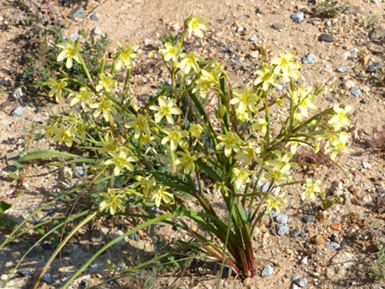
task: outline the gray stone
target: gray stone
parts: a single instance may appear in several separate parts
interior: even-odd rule
[[[285,224],[281,224],[277,225],[276,229],[277,233],[279,236],[283,236],[286,235],[289,230],[289,227]]]
[[[284,91],[285,89],[286,88],[282,85],[276,85],[278,86],[274,86],[274,89],[278,91]]]
[[[353,179],[355,183],[356,181],[356,183],[359,182],[361,180],[361,176],[357,174],[358,175],[355,175]]]
[[[309,20],[306,22],[316,26],[317,25],[319,24],[319,21],[313,20]]]
[[[301,264],[306,265],[308,264],[308,257],[307,256],[305,257],[301,260]]]
[[[380,63],[374,63],[370,65],[366,68],[366,72],[376,72],[379,67]]]
[[[72,19],[79,18],[84,18],[84,8],[81,6],[79,6],[75,8],[69,13],[68,17]]]
[[[29,276],[33,274],[32,270],[31,270],[22,269],[18,271],[19,274],[25,277]]]
[[[346,66],[341,66],[337,68],[337,71],[343,73],[347,71],[348,69],[348,67]]]
[[[257,36],[255,33],[250,39],[249,37],[249,41],[252,41],[253,42],[257,40]]]
[[[361,90],[357,87],[352,87],[350,90],[350,91],[354,96],[359,97],[361,93]]]
[[[12,93],[12,97],[15,99],[18,99],[22,97],[23,96],[22,89],[23,88],[18,88]]]
[[[337,243],[330,243],[325,246],[325,247],[330,250],[335,250],[339,249],[341,245]]]
[[[273,25],[272,23],[272,28],[277,30],[282,29],[283,29],[284,25],[280,23],[274,23]]]
[[[315,215],[306,215],[308,216],[304,216],[302,219],[303,221],[307,223],[310,222],[314,221],[316,219]]]
[[[365,169],[371,169],[371,164],[365,161],[362,162],[362,167]]]
[[[326,97],[326,100],[330,102],[333,102],[333,99],[330,97]]]
[[[309,54],[305,56],[302,59],[302,63],[305,64],[311,64],[315,62],[316,60],[316,56],[312,54]]]
[[[334,42],[334,38],[331,35],[327,34],[321,34],[318,39],[319,41],[330,42]]]
[[[365,104],[369,102],[369,99],[365,98],[361,100],[360,99],[360,103]]]
[[[293,282],[300,287],[305,287],[307,284],[307,279],[305,278],[299,278],[293,281]]]
[[[138,232],[135,232],[131,234],[130,233],[129,238],[136,241],[139,240],[139,234],[136,233]]]
[[[343,13],[346,14],[350,14],[355,15],[359,13],[363,13],[361,11],[361,7],[359,6],[353,5],[355,6],[349,6],[344,9]]]
[[[53,279],[50,273],[45,273],[42,278],[42,281],[48,283],[52,283]]]
[[[267,277],[273,274],[274,273],[274,269],[269,265],[266,265],[262,272],[261,276],[263,277]]]
[[[265,183],[261,188],[261,191],[265,193],[268,192],[268,191],[270,187],[270,182]],[[274,192],[276,189],[277,188],[273,185],[270,191],[271,193],[275,193]]]
[[[42,107],[37,107],[36,112],[37,113],[41,113],[45,111],[46,110]]]
[[[98,22],[99,21],[98,17],[94,14],[93,13],[90,17],[91,21]]]
[[[385,41],[385,28],[376,28],[371,31],[369,35],[369,39],[372,41],[376,41],[376,40],[381,42]]]
[[[100,28],[99,27],[95,27],[95,28],[91,30],[91,34],[96,35],[101,35],[102,33]]]
[[[277,223],[278,222],[280,224],[287,224],[288,220],[288,216],[285,214],[278,214],[275,219]]]
[[[15,110],[13,110],[11,114],[15,116],[21,116],[23,114],[24,108],[22,106],[18,106]]]
[[[84,174],[84,170],[82,166],[76,166],[76,171],[79,176],[85,175]]]
[[[69,38],[74,40],[75,42],[79,37],[78,33],[75,32],[71,34],[70,33]]]
[[[292,237],[296,237],[300,235],[301,233],[301,231],[297,228],[293,230],[290,235]]]
[[[297,12],[291,15],[291,19],[297,22],[300,22],[304,20],[304,16],[303,12],[299,12],[301,11]]]

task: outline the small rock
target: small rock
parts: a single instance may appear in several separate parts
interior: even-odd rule
[[[301,233],[301,231],[297,228],[293,230],[290,235],[292,237],[296,237],[300,235]]]
[[[95,28],[91,30],[91,34],[96,35],[101,35],[102,33],[100,28],[99,27],[95,27]]]
[[[273,25],[272,23],[272,28],[278,30],[283,29],[284,25],[280,23],[274,23]]]
[[[300,22],[304,20],[304,16],[303,12],[299,12],[301,11],[297,12],[291,15],[291,19],[297,22]]]
[[[240,27],[237,27],[237,32],[242,32],[246,29],[242,26],[238,26]]]
[[[341,66],[337,68],[337,71],[343,73],[347,71],[348,69],[348,67],[346,66]]]
[[[301,260],[301,264],[306,265],[308,264],[308,257],[307,256],[305,257]]]
[[[270,187],[270,182],[265,183],[261,188],[261,191],[265,193],[268,192],[268,191]],[[272,186],[271,187],[270,192],[273,193],[275,192],[276,188],[274,185]]]
[[[319,24],[319,21],[313,20],[309,20],[306,22],[316,26],[317,25]]]
[[[84,174],[84,170],[82,166],[76,166],[76,172],[79,176],[83,176]]]
[[[94,14],[93,13],[90,17],[91,21],[98,22],[99,21],[98,17]]]
[[[79,6],[75,8],[69,13],[68,17],[72,19],[79,18],[84,18],[84,8],[81,6]]]
[[[46,273],[45,273],[42,278],[42,282],[43,281],[47,283],[52,283],[53,279],[51,275],[52,274]]]
[[[21,88],[17,88],[12,94],[12,96],[14,99],[18,99],[22,97],[23,95],[22,90]]]
[[[19,274],[25,277],[29,276],[33,274],[32,270],[26,270],[22,269],[18,271],[18,275]]]
[[[344,9],[343,13],[346,14],[350,14],[355,15],[359,13],[363,13],[361,11],[361,7],[359,6],[353,5],[355,6],[349,6]]]
[[[71,34],[70,33],[69,38],[74,40],[75,42],[79,37],[78,33],[75,32]]]
[[[321,34],[318,39],[319,41],[330,42],[334,42],[334,38],[331,35],[327,34]]]
[[[274,269],[269,265],[266,265],[262,272],[261,276],[263,277],[267,277],[273,274],[274,273]]]
[[[285,235],[289,231],[289,227],[285,224],[279,224],[278,226],[277,224],[276,231],[277,229],[277,234],[281,236]]]
[[[326,97],[326,100],[330,102],[333,102],[333,99],[330,97]]]
[[[315,215],[306,215],[308,216],[305,216],[301,219],[305,222],[308,223],[313,221],[317,218],[316,217]]]
[[[284,91],[285,89],[286,88],[282,85],[276,85],[278,86],[274,86],[274,89],[278,91]]]
[[[359,97],[361,93],[361,90],[357,87],[352,87],[350,90],[350,91],[354,96]]]
[[[1,280],[3,281],[7,280],[8,276],[8,274],[2,274],[0,277]]]
[[[361,100],[360,99],[360,103],[365,104],[369,102],[369,99],[365,98]]]
[[[370,65],[366,68],[366,72],[376,72],[379,67],[380,63],[374,63]]]
[[[4,19],[4,17],[2,16],[0,16],[0,21],[1,23]]]
[[[356,181],[356,183],[359,182],[361,180],[361,176],[358,174],[356,175],[355,175],[353,179],[355,183]]]
[[[285,214],[278,214],[275,219],[277,223],[278,222],[280,224],[287,224],[288,218],[289,217]]]
[[[302,59],[302,63],[305,64],[311,64],[315,62],[316,60],[316,56],[312,54],[309,54],[305,56]]]
[[[137,232],[135,232],[131,234],[130,233],[129,238],[136,241],[139,240],[139,234],[138,236]]]
[[[312,243],[316,245],[317,246],[324,244],[324,240],[322,235],[320,234],[317,235],[311,238]]]
[[[307,236],[305,232],[301,232],[300,235],[303,239],[304,238]]]
[[[336,250],[340,248],[341,246],[340,244],[336,243],[330,243],[326,245],[326,248],[330,250]]]
[[[341,223],[334,223],[329,226],[334,230],[341,231],[342,227]]]
[[[365,161],[363,161],[362,164],[363,168],[366,169],[371,169],[371,164]]]
[[[305,287],[307,284],[307,279],[305,278],[299,278],[293,281],[293,282],[300,287]]]
[[[370,32],[369,37],[371,41],[375,41],[377,40],[381,42],[385,41],[385,28],[378,28],[374,29]]]
[[[253,42],[257,40],[257,36],[255,33],[250,39],[249,37],[249,41],[252,41]]]
[[[15,116],[22,116],[24,109],[22,106],[18,106],[15,110],[13,110],[11,114]]]

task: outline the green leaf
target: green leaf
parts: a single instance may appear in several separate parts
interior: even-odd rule
[[[9,173],[10,177],[14,179],[15,180],[19,179],[19,176],[18,176],[12,172],[10,170]]]
[[[13,164],[14,165],[19,168],[24,168],[24,165],[23,165],[16,161],[14,161]]]
[[[34,137],[35,139],[36,140],[42,139],[41,138],[45,135],[41,133],[40,133],[36,133]]]
[[[12,206],[11,205],[5,202],[1,201],[0,202],[0,214],[2,214],[8,209]]]
[[[201,159],[198,159],[196,162],[196,164],[200,167],[216,182],[221,182],[222,180],[220,176],[210,167],[204,163]]]
[[[0,219],[0,228],[2,228],[6,227],[6,223],[1,217]]]
[[[55,237],[52,237],[50,240],[53,244],[54,245],[57,247],[59,243],[59,238]]]
[[[15,226],[16,223],[14,219],[11,219],[9,222],[9,227],[11,227],[11,228]]]
[[[53,158],[61,157],[70,158],[78,158],[82,157],[74,154],[72,154],[63,152],[47,150],[36,150],[38,151],[33,151],[28,153],[28,154],[21,159],[24,161],[29,161],[42,159]]]

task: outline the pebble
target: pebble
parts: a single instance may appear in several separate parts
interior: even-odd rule
[[[293,281],[293,282],[300,287],[305,287],[307,284],[307,279],[305,278],[299,278]]]
[[[318,39],[319,41],[330,42],[334,42],[334,38],[331,35],[327,34],[321,34]]]
[[[313,20],[309,20],[306,22],[316,26],[317,25],[319,24],[319,21]]]
[[[334,223],[329,226],[334,230],[341,231],[342,227],[341,223]]]
[[[369,35],[370,40],[373,41],[377,40],[382,42],[385,41],[385,28],[376,28],[371,31]]]
[[[4,19],[4,17],[2,16],[0,16],[0,21],[1,23]]]
[[[301,264],[306,265],[308,264],[308,257],[307,256],[305,257],[301,260]]]
[[[356,182],[359,182],[361,180],[361,176],[358,174],[356,175],[355,175],[353,179],[355,183]]]
[[[268,192],[268,191],[270,187],[270,182],[265,183],[261,188],[261,191],[265,193]],[[271,193],[275,193],[274,192],[276,188],[274,185],[273,185],[271,189]]]
[[[98,17],[94,14],[93,13],[90,17],[91,21],[98,22],[99,21]]]
[[[23,276],[25,277],[29,276],[33,274],[32,270],[27,270],[21,269],[23,270],[19,270],[18,273]]]
[[[77,174],[81,176],[84,175],[84,170],[82,166],[76,166],[76,170]]]
[[[314,221],[316,218],[316,216],[314,215],[306,215],[308,216],[304,216],[302,219],[303,221],[307,223],[310,222]]]
[[[274,273],[274,269],[269,265],[266,265],[262,272],[261,276],[263,277],[267,277],[273,274]]]
[[[274,23],[273,25],[272,23],[272,28],[277,30],[282,29],[283,29],[284,25],[280,23]]]
[[[42,278],[42,282],[43,281],[47,283],[52,283],[53,279],[50,273],[45,273]]]
[[[277,223],[278,222],[280,224],[287,224],[288,220],[288,215],[284,214],[278,214],[275,219]]]
[[[365,161],[362,162],[362,167],[365,169],[371,169],[371,164]]]
[[[77,7],[72,10],[71,11],[68,16],[68,17],[72,19],[79,18],[84,18],[84,8],[81,6],[79,6]]]
[[[78,33],[75,32],[71,34],[70,33],[69,38],[74,40],[75,42],[79,37]]]
[[[330,97],[326,97],[326,100],[330,102],[333,102],[333,99]]]
[[[369,102],[370,101],[366,98],[361,100],[360,99],[360,103],[365,104]]]
[[[22,97],[23,95],[22,90],[21,88],[17,88],[12,94],[12,96],[14,99],[18,99]]]
[[[301,233],[301,231],[297,228],[293,230],[290,235],[292,237],[296,237],[300,235]]]
[[[324,244],[324,240],[322,235],[320,234],[317,235],[311,238],[312,243],[316,245],[317,246]]]
[[[304,20],[304,16],[303,12],[299,12],[301,11],[297,12],[291,15],[291,19],[297,22],[300,22]]]
[[[129,235],[130,240],[131,239],[136,241],[139,240],[139,234],[136,232],[135,232]]]
[[[13,110],[11,114],[15,116],[21,116],[23,114],[24,108],[22,106],[18,106],[15,110]]]
[[[350,90],[350,91],[354,96],[359,97],[361,93],[361,90],[357,87],[352,87]]]
[[[312,54],[309,54],[305,56],[302,59],[302,63],[305,64],[311,64],[315,62],[316,60],[316,56]]]
[[[330,250],[336,250],[340,248],[341,246],[340,244],[336,243],[330,243],[326,245],[326,248]]]
[[[343,73],[347,71],[348,69],[348,67],[346,66],[341,66],[337,68],[337,71]]]
[[[370,65],[366,68],[366,72],[376,72],[377,70],[377,68],[379,68],[380,63],[374,63]]]
[[[346,14],[350,14],[355,15],[359,13],[361,13],[361,9],[360,6],[354,5],[353,6],[349,6],[344,9],[343,13]]]
[[[91,34],[96,35],[101,35],[102,33],[100,28],[99,27],[95,27],[95,28],[91,30]]]
[[[284,91],[285,89],[286,88],[282,85],[276,85],[278,86],[274,86],[274,89],[278,91]]]
[[[257,40],[257,36],[255,33],[250,39],[249,37],[249,41],[252,41],[253,42]]]
[[[280,224],[276,226],[277,234],[281,236],[282,236],[286,235],[289,230],[289,227],[285,224]]]

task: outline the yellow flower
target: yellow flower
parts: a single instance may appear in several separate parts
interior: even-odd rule
[[[73,59],[74,59],[79,63],[81,63],[81,58],[80,53],[83,49],[79,47],[78,43],[75,43],[73,39],[69,38],[66,43],[57,44],[57,46],[63,49],[63,51],[58,55],[57,60],[59,62],[67,58],[66,65],[66,66],[69,70],[73,65]]]
[[[49,97],[51,97],[55,95],[55,98],[56,102],[59,102],[62,96],[63,91],[67,91],[71,93],[71,90],[67,88],[66,89],[67,83],[64,78],[57,81],[51,78],[46,82],[42,84],[51,87],[51,89],[49,93]]]
[[[276,65],[274,69],[275,74],[276,73],[281,73],[285,82],[288,82],[290,77],[295,78],[293,79],[298,79],[300,76],[297,70],[301,67],[301,64],[295,61],[296,52],[292,51],[288,52],[283,51],[281,52],[280,53],[280,57],[276,57],[272,59],[271,64]]]
[[[70,105],[72,106],[79,102],[80,102],[82,107],[85,112],[86,109],[86,104],[89,105],[93,104],[92,103],[92,98],[90,97],[94,96],[94,93],[89,90],[89,89],[85,87],[81,87],[78,93],[76,93],[76,95],[72,100]]]
[[[153,192],[152,200],[155,200],[155,203],[157,207],[159,207],[162,201],[167,204],[169,203],[172,204],[174,203],[174,196],[170,193],[165,190],[170,189],[169,187],[165,186],[157,185],[153,191]]]
[[[145,178],[141,176],[138,176],[137,179],[141,184],[141,186],[140,186],[143,192],[143,195],[146,197],[148,197],[153,189],[155,185],[155,180],[151,179],[148,178],[150,177]]]
[[[301,113],[304,117],[307,117],[308,115],[308,108],[314,109],[318,109],[317,105],[314,102],[316,98],[316,96],[314,95],[307,95],[305,98],[301,99],[299,103],[299,107],[298,107]]]
[[[190,20],[187,25],[188,27],[188,32],[190,37],[193,31],[195,35],[203,39],[204,35],[202,30],[207,30],[208,28],[208,26],[203,22],[206,22],[206,18],[202,17],[192,16]]]
[[[167,143],[168,142],[170,142],[170,147],[172,151],[175,151],[182,140],[182,138],[187,137],[189,133],[188,132],[184,130],[182,131],[180,130],[180,126],[175,126],[172,130],[170,129],[163,129],[163,131],[168,135],[162,139],[161,144],[163,145]]]
[[[242,161],[243,161],[244,165],[247,166],[253,162],[255,160],[257,160],[257,162],[260,162],[260,157],[259,159],[256,155],[256,149],[257,145],[255,141],[249,141],[247,144],[243,145],[240,146],[240,151],[236,154],[235,159]]]
[[[125,124],[125,127],[130,128],[135,128],[135,132],[134,136],[137,140],[142,134],[150,135],[151,134],[149,129],[148,122],[147,118],[140,114],[136,115],[138,116],[132,115],[131,116],[134,120]]]
[[[133,67],[133,62],[132,60],[140,56],[136,52],[135,54],[133,46],[128,45],[125,47],[121,47],[121,51],[119,53],[119,59],[116,65],[116,69],[119,70],[123,67],[123,63],[125,65],[127,69],[132,69]]]
[[[158,98],[158,100],[159,106],[154,105],[150,106],[150,110],[154,110],[158,112],[155,115],[155,122],[158,123],[165,117],[170,124],[173,124],[174,122],[172,115],[178,115],[182,113],[182,111],[177,107],[176,106],[176,100],[174,99],[167,99],[163,96],[162,96]]]
[[[190,173],[195,171],[195,167],[194,160],[195,162],[197,158],[195,156],[191,156],[189,152],[185,150],[186,151],[182,152],[178,151],[177,153],[180,157],[176,160],[176,164],[179,165],[181,165],[184,170],[185,175],[186,174],[190,174]]]
[[[277,150],[273,152],[276,157],[274,160],[269,160],[264,163],[267,165],[273,167],[276,165],[280,166],[282,168],[286,166],[287,165],[289,165],[290,168],[297,168],[298,166],[298,164],[294,162],[290,162],[293,156],[293,153],[289,152],[283,155],[282,152],[283,151]]]
[[[259,135],[264,136],[266,134],[267,130],[267,126],[268,124],[265,119],[260,118],[256,120],[255,120],[253,124],[252,125],[252,129],[258,132]]]
[[[281,207],[283,205],[289,202],[287,201],[289,200],[284,199],[284,193],[280,194],[282,195],[277,196],[270,194],[266,201],[266,204],[264,205],[266,208],[266,213],[272,212],[271,211],[272,209],[276,209],[275,210],[278,214],[282,212]]]
[[[163,54],[164,58],[165,61],[169,61],[170,59],[174,62],[177,62],[178,57],[181,55],[182,51],[180,43],[177,43],[174,47],[171,43],[167,42],[166,44],[165,42],[165,49],[161,49],[161,53]]]
[[[313,179],[307,178],[306,181],[306,187],[303,187],[304,191],[302,195],[302,200],[303,200],[308,196],[310,197],[312,201],[315,201],[315,193],[321,193],[323,192],[323,188],[320,186],[321,182],[321,180],[317,180],[314,184],[312,180]]]
[[[333,108],[336,114],[330,119],[328,123],[333,126],[335,130],[339,130],[342,128],[340,127],[345,127],[349,125],[351,123],[348,117],[347,118],[347,113],[351,111],[354,107],[353,105],[348,105],[344,108],[341,108],[337,105],[339,104],[335,104]]]
[[[233,172],[234,177],[232,178],[232,182],[235,182],[237,190],[239,190],[244,183],[249,183],[250,181],[250,180],[249,176],[253,174],[253,172],[245,168],[241,170],[240,170],[237,168],[233,168],[232,172]]]
[[[180,63],[180,68],[182,69],[184,68],[183,72],[187,75],[190,71],[192,67],[194,71],[198,73],[200,70],[199,66],[197,62],[198,61],[202,62],[204,59],[203,57],[198,55],[193,51],[192,51],[187,55],[184,53],[181,54],[181,57],[184,58]]]
[[[346,152],[348,151],[346,145],[347,140],[351,137],[351,134],[350,134],[346,132],[341,132],[340,134],[335,136],[331,143],[331,146],[333,146],[325,151],[328,152],[332,151],[332,153],[330,157],[333,161],[334,160],[338,153],[341,152]]]
[[[111,117],[111,113],[112,113],[116,114],[117,112],[113,105],[113,102],[107,98],[106,97],[102,97],[100,101],[101,102],[97,102],[90,105],[91,108],[96,108],[96,109],[93,115],[96,119],[100,114],[101,113],[103,113],[103,116],[106,121],[109,121]]]
[[[122,197],[124,197],[125,193],[126,192],[119,190],[121,189],[109,189],[108,188],[107,193],[100,193],[101,196],[105,198],[105,200],[100,203],[99,206],[99,210],[102,211],[108,208],[110,209],[110,214],[113,215],[118,211],[124,212],[125,210],[124,206],[122,204]]]
[[[103,73],[102,72],[99,76],[98,86],[97,84],[96,89],[97,91],[101,91],[104,88],[106,92],[111,92],[113,88],[115,88],[117,85],[117,81],[113,79],[112,75],[108,73],[107,75]]]
[[[73,126],[67,129],[63,124],[60,124],[60,128],[56,128],[53,133],[56,135],[53,137],[53,141],[58,142],[64,142],[66,146],[71,147],[73,142],[76,142],[77,144],[81,144],[80,140],[78,140],[75,136],[77,132],[76,128],[74,127]]]
[[[190,128],[189,129],[190,134],[196,138],[199,138],[200,137],[203,130],[203,128],[198,124],[191,124]]]
[[[115,175],[119,175],[120,173],[121,168],[124,167],[128,169],[129,171],[133,171],[134,169],[133,165],[129,163],[138,161],[138,160],[137,156],[129,155],[129,151],[127,148],[123,148],[118,152],[120,153],[114,152],[109,152],[109,154],[113,157],[105,162],[106,165],[111,165],[109,164],[115,165],[114,172]]]
[[[263,178],[266,179],[273,179],[274,183],[274,185],[279,185],[282,181],[286,181],[290,179],[291,178],[288,174],[288,173],[290,169],[290,165],[285,165],[287,166],[282,167],[279,165],[275,165],[272,167],[266,167],[266,168],[269,172],[264,175]]]
[[[98,152],[99,154],[110,153],[116,152],[119,146],[121,145],[117,140],[110,138],[111,137],[107,134],[104,138],[104,142],[100,142],[96,143],[96,146],[99,146]]]
[[[225,134],[221,134],[223,135],[218,136],[218,139],[222,141],[216,146],[216,150],[219,150],[225,147],[225,155],[226,157],[230,157],[232,151],[237,152],[235,153],[239,152],[239,148],[240,140],[236,134],[232,132],[228,132]]]
[[[278,78],[279,76],[280,75],[274,72],[274,67],[270,65],[264,64],[262,68],[256,71],[256,74],[259,75],[255,80],[253,85],[257,85],[261,83],[262,83],[262,86],[263,90],[267,91],[271,85],[275,86],[279,85]]]
[[[209,72],[203,69],[201,69],[201,74],[199,78],[196,82],[196,86],[193,90],[194,93],[199,90],[200,95],[202,98],[206,98],[207,94],[209,89],[213,88],[213,87],[218,85],[218,83],[217,79],[212,72]]]
[[[238,104],[237,111],[240,112],[245,112],[247,108],[248,109],[253,112],[256,112],[256,108],[255,105],[257,104],[258,98],[256,94],[246,85],[243,91],[234,91],[234,94],[239,97],[231,99],[230,104],[234,105]]]

